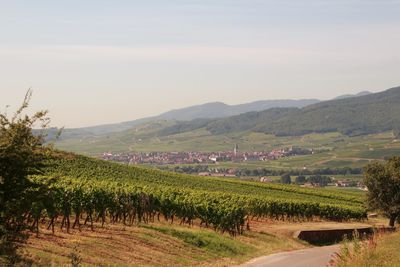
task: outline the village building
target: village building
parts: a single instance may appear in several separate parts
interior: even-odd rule
[[[274,181],[270,178],[266,177],[261,177],[260,180],[260,182],[267,183],[271,183]]]

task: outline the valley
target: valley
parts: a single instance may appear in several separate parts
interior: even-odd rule
[[[311,134],[297,137],[278,137],[267,134],[248,132],[226,135],[212,135],[203,128],[192,132],[162,137],[143,137],[144,133],[139,132],[135,134],[126,133],[113,137],[89,137],[77,140],[71,139],[55,143],[58,148],[78,153],[99,157],[105,152],[118,153],[140,152],[144,153],[161,151],[168,152],[198,151],[205,152],[232,151],[237,143],[240,150],[245,152],[260,151],[271,151],[275,149],[284,149],[292,146],[307,149],[313,149],[314,154],[310,155],[298,156],[281,158],[276,160],[262,161],[222,162],[217,162],[219,168],[245,168],[254,169],[258,168],[277,169],[300,169],[305,167],[309,169],[324,168],[361,168],[373,160],[380,160],[400,153],[400,142],[393,136],[392,132],[351,137],[339,133]]]
[[[85,265],[130,266],[134,265],[147,266],[167,265],[182,266],[221,266],[242,264],[253,258],[271,253],[312,247],[312,245],[293,237],[296,231],[327,229],[353,229],[359,227],[382,227],[384,223],[381,214],[368,218],[367,188],[363,183],[364,167],[375,161],[383,162],[389,158],[400,154],[400,145],[396,129],[359,134],[346,134],[338,130],[305,133],[298,135],[273,134],[254,128],[238,131],[226,128],[222,133],[215,132],[211,126],[236,117],[219,119],[196,119],[184,122],[175,120],[147,121],[128,129],[96,134],[68,129],[63,137],[42,153],[41,171],[29,177],[29,183],[36,185],[27,191],[34,200],[32,206],[21,219],[31,229],[24,232],[31,238],[18,249],[21,264],[54,265],[64,265],[75,260]],[[359,101],[357,97],[332,101]],[[248,116],[250,122],[255,114],[239,115]],[[119,250],[118,256],[107,252]],[[374,94],[360,96],[371,98]],[[47,144],[54,142],[48,139]]]
[[[37,1],[2,1],[0,11],[0,187],[0,267],[343,267],[400,267],[400,88],[399,77],[400,55],[400,0],[364,1],[266,1],[254,0],[208,1],[157,0],[145,1]]]

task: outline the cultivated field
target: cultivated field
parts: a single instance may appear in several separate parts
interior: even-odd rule
[[[350,137],[337,133],[315,134],[293,137],[278,137],[261,133],[243,132],[239,134],[213,135],[204,129],[163,137],[152,137],[151,131],[139,129],[112,135],[99,137],[89,136],[78,139],[69,139],[56,143],[57,147],[69,151],[95,156],[105,151],[120,152],[127,152],[131,151],[140,152],[163,151],[231,151],[237,143],[241,151],[267,151],[295,146],[315,149],[315,155],[299,156],[279,159],[274,161],[263,162],[257,161],[253,162],[227,163],[219,163],[218,167],[285,169],[293,168],[297,169],[305,167],[309,169],[324,168],[363,167],[371,161],[400,154],[400,141],[395,140],[391,132],[362,136]]]

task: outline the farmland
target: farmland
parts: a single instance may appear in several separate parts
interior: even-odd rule
[[[69,157],[62,156],[55,159],[50,159],[45,175],[32,177],[33,181],[43,185],[46,197],[38,203],[33,216],[38,222],[45,210],[52,227],[59,214],[63,216],[63,225],[70,229],[70,215],[76,214],[74,225],[80,225],[79,218],[84,213],[87,221],[93,223],[94,218],[102,219],[103,224],[107,221],[124,223],[138,221],[153,221],[161,215],[167,220],[173,221],[175,217],[181,218],[181,223],[193,224],[194,220],[200,220],[202,224],[209,225],[222,233],[227,232],[232,235],[241,234],[251,226],[245,221],[251,217],[297,220],[310,220],[314,218],[321,218],[339,221],[353,219],[360,220],[366,218],[363,194],[351,192],[346,193],[324,190],[319,190],[272,184],[264,184],[206,177],[182,175],[154,170],[125,166],[118,164],[73,155]]]
[[[299,169],[305,167],[309,169],[324,168],[342,168],[347,167],[356,168],[363,167],[371,161],[400,154],[400,143],[395,140],[391,132],[351,137],[339,133],[311,134],[302,136],[282,137],[260,133],[248,132],[235,133],[223,135],[213,135],[205,129],[201,129],[189,132],[161,137],[153,137],[148,129],[141,128],[134,131],[128,131],[110,136],[88,136],[78,139],[66,139],[56,143],[59,148],[78,153],[97,156],[106,151],[117,152],[187,151],[203,151],[207,152],[218,151],[231,151],[237,143],[241,151],[269,151],[293,146],[315,150],[314,155],[308,155],[283,158],[265,162],[255,161],[237,162],[221,162],[217,167],[236,168],[246,168],[253,169],[257,168],[280,169]]]
[[[132,167],[71,154],[59,153],[47,160],[47,166],[41,175],[32,176],[31,180],[43,186],[36,190],[44,197],[34,203],[30,223],[37,227],[39,237],[31,237],[26,245],[21,248],[20,253],[26,258],[40,265],[54,265],[65,264],[70,260],[65,251],[82,255],[85,264],[99,264],[100,258],[92,253],[97,252],[104,254],[104,261],[109,263],[130,261],[130,264],[156,265],[155,258],[162,256],[164,265],[172,264],[178,266],[209,263],[225,265],[228,259],[232,263],[280,250],[301,248],[306,245],[292,239],[289,234],[268,234],[261,229],[277,220],[284,220],[286,224],[301,225],[323,220],[353,223],[362,223],[365,218],[364,195],[359,192],[344,192],[322,189],[310,189],[273,184],[265,184],[228,179],[184,175],[137,167]],[[121,251],[117,259],[106,249],[117,249]],[[159,246],[169,243],[173,250]],[[133,242],[132,246],[120,246],[126,242]],[[176,250],[183,252],[177,258]],[[137,253],[130,252],[135,249]],[[78,250],[74,252],[76,245]]]

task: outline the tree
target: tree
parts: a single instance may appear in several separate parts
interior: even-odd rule
[[[286,184],[291,184],[291,178],[290,174],[285,174],[281,176],[281,183]]]
[[[44,130],[48,124],[47,111],[39,111],[31,117],[22,113],[27,109],[32,93],[29,89],[21,106],[10,119],[7,114],[0,113],[0,234],[1,240],[0,249],[2,254],[5,250],[4,247],[13,240],[24,227],[24,217],[29,211],[34,196],[29,193],[29,189],[32,185],[28,178],[29,175],[37,173],[42,165],[42,161],[44,136],[44,131],[39,131],[34,134],[33,127],[39,126]]]
[[[394,157],[385,162],[386,163],[376,162],[370,163],[366,168],[364,183],[368,189],[368,203],[370,208],[380,210],[385,216],[389,218],[389,226],[394,227],[396,219],[400,218],[400,157]]]
[[[295,183],[301,185],[299,184],[304,184],[306,181],[306,177],[302,175],[300,175],[296,177],[295,182]]]
[[[331,179],[329,177],[320,175],[313,175],[315,176],[310,176],[308,179],[309,182],[315,185],[318,184],[318,185],[324,187],[322,186],[327,186],[331,181]]]

